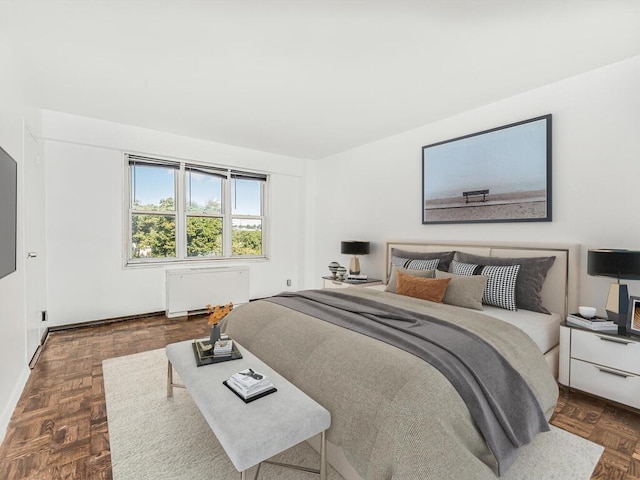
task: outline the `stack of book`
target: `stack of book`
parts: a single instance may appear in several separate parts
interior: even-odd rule
[[[233,341],[229,339],[227,340],[220,340],[216,341],[213,347],[213,352],[214,356],[231,355],[233,348]]]
[[[199,340],[194,340],[192,344],[197,367],[243,358],[242,355],[233,341],[229,339],[225,340],[220,340],[214,344],[213,349],[209,340],[210,339],[203,339]]]
[[[197,343],[198,350],[201,354],[202,358],[214,356],[214,357],[227,356],[232,354],[233,348],[233,340],[219,340],[215,342],[212,349],[211,343],[207,340],[203,339],[204,340],[195,340]]]
[[[258,398],[260,398],[276,391],[276,389],[271,382],[268,377],[251,369],[245,369],[233,375],[223,383],[247,403]]]
[[[368,276],[364,274],[347,274],[346,276],[346,280],[351,281],[357,281],[366,282],[368,278]]]
[[[603,331],[616,332],[618,328],[615,322],[596,316],[589,318],[584,317],[578,313],[577,313],[567,315],[567,324],[598,331]]]

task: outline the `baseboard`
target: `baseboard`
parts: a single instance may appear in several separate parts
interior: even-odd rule
[[[64,331],[98,326],[121,322],[141,319],[156,316],[165,316],[165,311],[158,311],[156,312],[151,312],[126,316],[95,320],[91,321],[78,323],[61,325],[48,327],[48,333]]]
[[[7,405],[6,404],[0,418],[0,444],[2,443],[5,437],[11,417],[15,409],[28,380],[31,371],[26,364],[19,378],[18,382],[13,389],[12,394]]]
[[[49,333],[49,328],[47,327],[45,327],[45,329],[41,337],[40,344],[43,345],[44,345],[48,337]]]

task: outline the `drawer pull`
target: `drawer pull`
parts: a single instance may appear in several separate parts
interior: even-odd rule
[[[611,337],[601,336],[597,335],[600,340],[605,341],[621,344],[626,345],[630,344],[635,342],[633,342],[624,340]]]
[[[608,373],[608,374],[624,378],[628,378],[630,375],[625,374],[620,372],[610,370],[599,367],[595,367],[601,372],[604,373]]]

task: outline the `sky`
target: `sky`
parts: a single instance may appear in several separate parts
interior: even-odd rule
[[[135,199],[142,204],[158,204],[161,199],[174,196],[174,176],[177,175],[177,170],[157,167],[137,166],[135,192]],[[235,179],[232,179],[232,190],[231,205],[233,214],[260,215],[260,182]],[[205,204],[210,200],[221,200],[221,179],[208,175],[196,173],[191,174],[191,188],[187,187],[186,194],[191,194],[191,200],[201,205]]]
[[[532,190],[544,190],[546,186],[547,171],[546,152],[546,123],[545,119],[433,146],[426,147],[423,152],[425,196],[425,200],[461,196],[463,191],[489,189],[493,193],[517,192]]]

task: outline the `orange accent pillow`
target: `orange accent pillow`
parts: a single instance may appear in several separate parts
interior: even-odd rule
[[[397,281],[396,294],[414,297],[438,303],[442,303],[446,290],[451,279],[447,278],[437,279],[416,277],[397,271]]]

